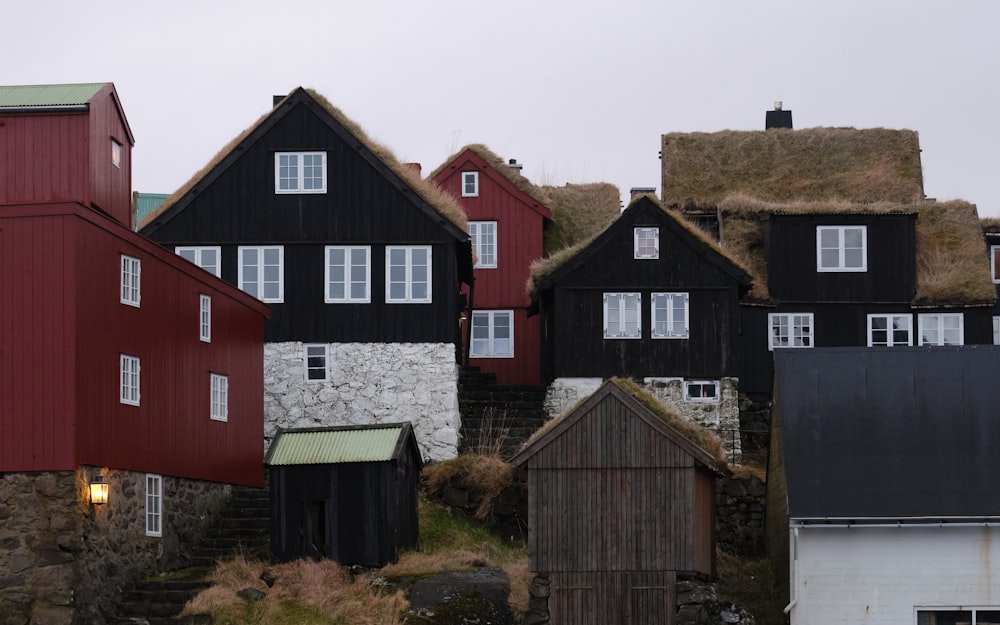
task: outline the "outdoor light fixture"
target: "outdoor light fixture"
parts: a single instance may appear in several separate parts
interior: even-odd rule
[[[96,505],[101,504],[106,504],[108,500],[109,485],[105,482],[101,476],[97,476],[90,484],[90,497],[91,503]]]

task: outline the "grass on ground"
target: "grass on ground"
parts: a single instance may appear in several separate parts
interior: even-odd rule
[[[756,558],[741,557],[722,550],[717,550],[717,569],[718,575],[717,592],[720,600],[733,603],[753,614],[757,625],[784,625],[785,621],[783,610],[785,604],[780,595],[772,565],[766,557]]]

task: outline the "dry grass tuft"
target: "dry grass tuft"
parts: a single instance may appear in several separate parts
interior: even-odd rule
[[[1000,218],[990,217],[992,218],[981,218],[981,224],[982,228],[985,232],[989,232],[993,233],[1000,232]]]
[[[545,204],[552,212],[552,223],[546,230],[544,237],[544,256],[548,257],[567,247],[573,246],[582,241],[591,239],[604,230],[620,215],[622,209],[619,188],[609,183],[589,183],[585,184],[567,184],[561,187],[549,186],[538,187],[538,191]]]
[[[456,549],[451,551],[430,553],[412,552],[407,553],[396,562],[383,567],[382,574],[391,579],[397,579],[405,577],[423,577],[451,571],[471,571],[478,568],[495,566],[493,559],[488,555],[480,551],[472,551],[464,549]]]
[[[516,623],[520,623],[529,606],[530,596],[530,586],[535,574],[529,570],[527,557],[505,564],[502,568],[510,583],[510,592],[508,598],[508,603]]]
[[[429,492],[437,493],[450,481],[454,481],[469,492],[473,498],[481,498],[481,503],[475,514],[476,519],[483,520],[490,516],[495,499],[513,482],[513,467],[504,461],[497,455],[470,455],[466,454],[432,466],[425,467],[422,474]]]
[[[766,483],[766,471],[764,468],[756,466],[743,464],[744,465],[730,465],[729,467],[732,478],[742,480],[754,478]]]

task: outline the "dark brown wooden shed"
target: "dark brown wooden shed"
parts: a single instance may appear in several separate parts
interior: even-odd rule
[[[715,485],[720,459],[691,439],[709,442],[712,435],[677,417],[642,389],[626,381],[610,380],[587,399],[530,440],[512,462],[527,469],[529,490],[529,569],[550,575],[549,615],[552,623],[599,624],[672,624],[676,610],[674,583],[678,575],[709,576],[714,573],[714,515]]]

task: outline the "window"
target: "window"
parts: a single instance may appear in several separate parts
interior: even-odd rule
[[[180,256],[199,266],[217,277],[221,276],[221,247],[176,247],[175,252]]]
[[[639,293],[604,293],[604,339],[628,339],[641,338],[641,297]]]
[[[651,334],[653,338],[688,338],[689,334],[688,319],[688,293],[653,293],[651,297],[651,313],[652,323]]]
[[[120,354],[120,402],[123,404],[140,406],[140,358],[124,354]]]
[[[325,303],[370,303],[370,259],[371,249],[367,246],[350,247],[346,246],[326,246],[326,272],[325,276],[326,286]]]
[[[119,142],[112,138],[111,143],[111,161],[114,167],[121,168],[122,156],[122,146]]]
[[[478,197],[479,193],[478,186],[478,172],[462,172],[462,197]]]
[[[388,246],[386,250],[386,303],[403,303],[407,302],[426,303],[431,303],[431,246],[405,247],[398,247]]]
[[[717,381],[684,381],[685,400],[692,402],[718,402],[720,398],[719,388],[721,384]]]
[[[658,228],[652,227],[638,227],[634,229],[634,259],[658,259],[659,245]]]
[[[326,152],[277,152],[275,156],[275,193],[280,194],[295,194],[326,193]]]
[[[210,400],[210,419],[218,421],[228,421],[228,376],[212,373],[210,376],[210,387],[211,391]]]
[[[475,268],[497,268],[497,243],[496,239],[497,221],[484,221],[482,222],[469,222],[469,230],[472,242],[473,250],[476,256]]]
[[[991,265],[991,274],[994,283],[1000,283],[1000,245],[994,245],[990,247]]]
[[[912,319],[910,314],[869,314],[868,319],[868,346],[907,346],[912,345]]]
[[[769,349],[782,348],[810,348],[814,346],[813,337],[813,313],[772,313],[768,315],[769,330]]]
[[[140,259],[122,254],[121,259],[121,303],[137,307],[140,307],[140,287],[141,265]]]
[[[472,343],[469,357],[478,358],[510,358],[514,356],[512,339],[513,331],[513,311],[473,311],[472,316]]]
[[[307,344],[304,348],[305,352],[304,357],[306,376],[307,381],[324,381],[328,379],[328,344]]]
[[[279,246],[271,247],[239,247],[239,254],[240,263],[238,280],[240,288],[251,295],[265,302],[272,303],[281,303],[283,299],[283,247]]]
[[[863,272],[867,271],[866,246],[867,226],[818,226],[816,230],[817,252],[817,272]]]
[[[200,303],[199,325],[200,329],[199,335],[202,342],[211,342],[211,296],[203,294],[201,294],[199,299]]]
[[[950,345],[964,345],[963,317],[962,313],[947,313],[945,314],[918,314],[919,336],[919,345],[941,346]]]
[[[973,609],[956,607],[948,609],[936,608],[932,610],[917,609],[917,625],[995,625],[1000,624],[1000,607],[982,608]]]
[[[993,345],[1000,345],[1000,316],[993,316]]]
[[[158,537],[162,535],[162,478],[160,475],[146,474],[146,535]]]

